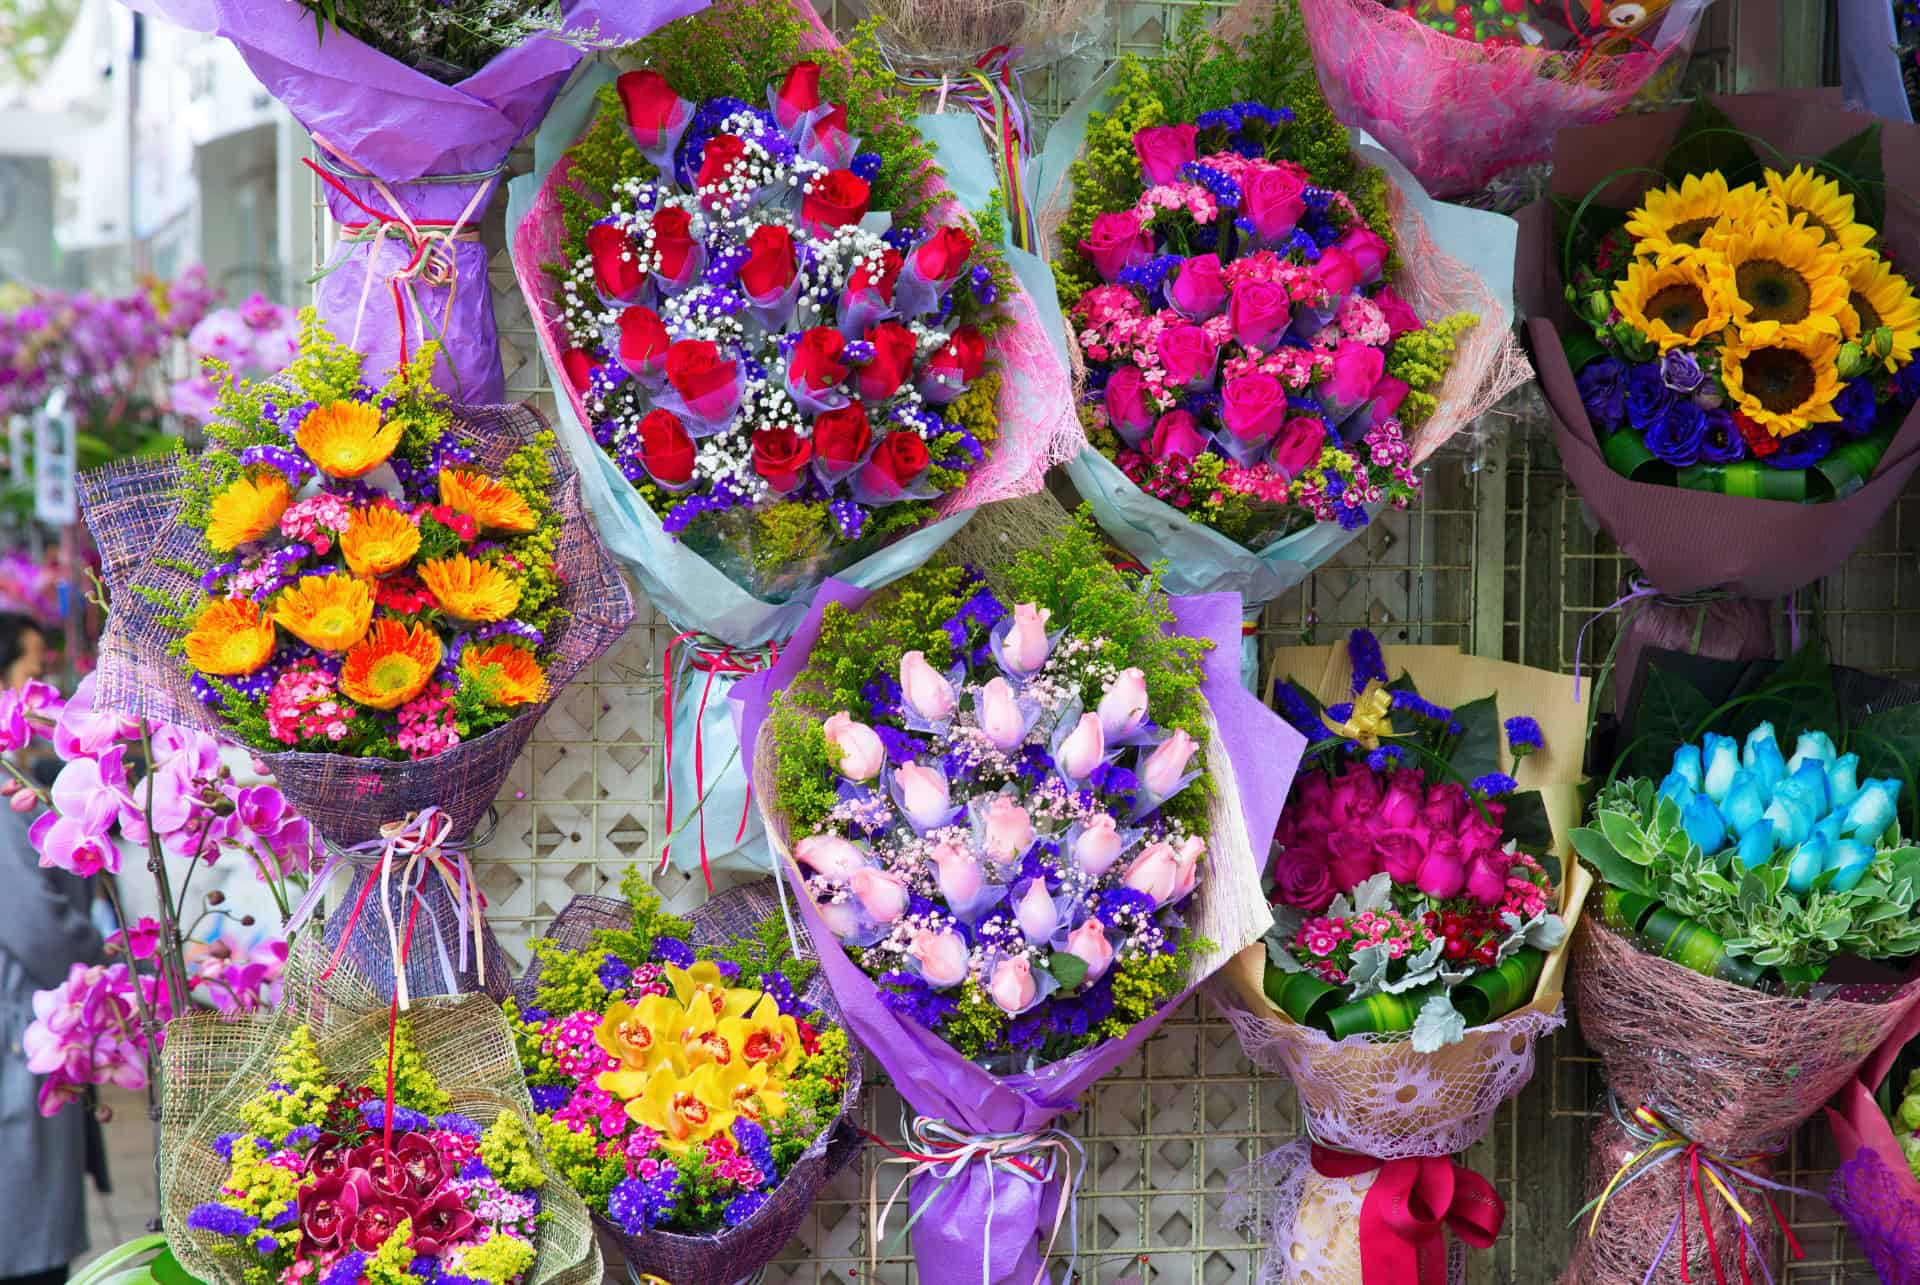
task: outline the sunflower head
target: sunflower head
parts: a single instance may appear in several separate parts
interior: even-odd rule
[[[1663,353],[1673,348],[1694,345],[1724,329],[1731,317],[1731,304],[1726,292],[1726,273],[1711,252],[1677,252],[1654,262],[1636,258],[1629,266],[1627,277],[1616,285],[1611,299],[1622,318],[1655,342]]]
[[[538,524],[536,516],[522,495],[493,479],[468,470],[442,469],[438,478],[441,503],[456,512],[471,516],[480,530],[509,534],[524,534],[532,532]]]
[[[506,642],[497,642],[484,647],[470,646],[461,655],[460,670],[464,682],[478,684],[491,703],[497,706],[513,706],[536,703],[545,697],[547,690],[546,676],[532,653],[522,646]]]
[[[357,508],[340,538],[341,551],[355,576],[376,577],[387,575],[407,565],[420,549],[419,530],[409,516],[382,505]]]
[[[1765,201],[1779,222],[1798,223],[1820,233],[1848,262],[1869,253],[1866,247],[1875,235],[1875,229],[1855,221],[1854,197],[1843,190],[1838,183],[1807,167],[1797,165],[1785,174],[1770,169],[1764,172]]]
[[[1724,259],[1735,323],[1746,346],[1764,343],[1779,335],[1839,334],[1839,314],[1848,299],[1840,252],[1820,232],[1804,224],[1761,223],[1753,226],[1722,228],[1710,237],[1710,244]]]
[[[218,551],[227,552],[273,533],[291,501],[291,494],[286,480],[280,473],[269,471],[252,478],[242,476],[231,482],[212,499],[207,534],[208,543]]]
[[[274,625],[250,599],[215,599],[208,604],[184,640],[187,659],[199,673],[229,677],[253,673],[266,664],[274,652],[276,641]]]
[[[420,695],[432,679],[442,656],[442,644],[432,631],[417,623],[409,625],[385,618],[375,624],[367,636],[347,651],[340,673],[340,691],[362,706],[384,710],[396,708]]]
[[[322,652],[339,652],[349,648],[367,634],[374,606],[373,595],[366,582],[352,575],[304,575],[295,585],[282,592],[275,605],[274,622],[310,646]]]
[[[1787,437],[1820,423],[1838,422],[1841,417],[1832,405],[1841,388],[1837,365],[1839,337],[1816,333],[1780,334],[1763,343],[1729,345],[1723,352],[1722,380],[1735,408],[1775,437]]]
[[[398,445],[406,425],[397,419],[382,423],[379,408],[354,401],[334,401],[309,413],[295,434],[297,444],[319,471],[333,478],[360,478],[386,462]]]
[[[489,563],[472,559],[463,553],[430,560],[419,566],[419,576],[439,605],[447,614],[463,621],[489,623],[507,618],[519,603],[520,587],[501,569]]]
[[[1886,328],[1892,343],[1883,364],[1890,373],[1912,361],[1916,350],[1920,350],[1920,304],[1909,282],[1878,256],[1869,256],[1850,263],[1846,277],[1849,295],[1839,318],[1845,338],[1865,342],[1879,329]]]
[[[1731,190],[1723,174],[1716,170],[1700,175],[1686,175],[1678,186],[1648,190],[1640,206],[1630,213],[1624,229],[1636,239],[1636,254],[1658,255],[1699,246],[1723,218],[1739,224],[1750,220],[1761,205],[1762,195],[1752,183]]]

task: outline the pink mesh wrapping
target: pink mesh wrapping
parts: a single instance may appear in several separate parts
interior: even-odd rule
[[[1548,159],[1555,133],[1571,126],[1596,123],[1616,116],[1663,65],[1683,59],[1707,0],[1676,0],[1637,47],[1626,53],[1585,57],[1576,49],[1562,53],[1534,45],[1489,48],[1444,34],[1377,0],[1298,0],[1323,88],[1332,109],[1341,122],[1370,131],[1436,194],[1459,194],[1479,188],[1509,167]]]
[[[1735,986],[1647,954],[1601,923],[1588,918],[1577,930],[1571,968],[1581,1035],[1603,1063],[1609,1088],[1624,1110],[1647,1105],[1687,1138],[1763,1177],[1767,1162],[1747,1159],[1782,1149],[1793,1131],[1850,1079],[1920,998],[1920,981],[1895,988],[1843,988],[1832,998],[1788,997]],[[1648,1272],[1685,1201],[1688,1234],[1685,1273],[1694,1280],[1712,1279],[1713,1268],[1685,1167],[1676,1163],[1657,1166],[1613,1192],[1591,1237],[1582,1226],[1566,1281],[1589,1285],[1682,1281],[1683,1258],[1676,1235],[1653,1274]],[[1588,1172],[1588,1193],[1597,1196],[1628,1157],[1640,1148],[1610,1115],[1595,1129]],[[1723,1263],[1732,1271],[1741,1240],[1725,1202],[1707,1201]],[[1770,1254],[1775,1236],[1770,1215],[1756,1215],[1753,1230],[1759,1253]]]
[[[998,402],[999,435],[986,462],[974,471],[963,489],[944,497],[939,506],[942,516],[1039,491],[1049,469],[1075,456],[1085,443],[1066,368],[1054,350],[1030,297],[1017,280],[1001,299],[1015,323],[996,338],[990,352],[1003,382]],[[557,193],[569,183],[570,160],[564,156],[552,169],[514,238],[512,255],[516,276],[529,303],[536,333],[550,369],[558,372],[565,344],[558,321],[557,284],[543,266],[563,261],[565,235]],[[806,0],[795,0],[795,8],[808,19],[811,29],[804,45],[819,50],[838,50],[838,42]],[[554,395],[568,399],[581,426],[591,426],[581,394],[562,379]],[[959,214],[959,207],[949,198],[935,211],[939,217]]]

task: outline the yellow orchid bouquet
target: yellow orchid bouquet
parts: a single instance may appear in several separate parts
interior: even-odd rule
[[[454,427],[454,411],[429,381],[434,355],[430,344],[381,389],[365,382],[360,354],[332,339],[310,310],[302,314],[300,351],[286,371],[270,383],[225,380],[204,449],[181,470],[181,518],[204,533],[203,557],[177,568],[198,577],[198,599],[168,602],[195,693],[237,739],[261,751],[293,750],[399,761],[430,758],[540,705],[549,696],[546,644],[563,607],[555,563],[560,534],[550,434],[536,435],[491,469]]]
[[[510,1012],[545,1151],[639,1271],[686,1285],[751,1276],[751,1259],[777,1251],[831,1169],[837,1124],[857,1100],[860,1080],[816,964],[796,954],[770,891],[756,886],[708,903],[690,922],[669,915],[636,868],[622,883],[627,902],[578,897],[535,949],[536,960]]]

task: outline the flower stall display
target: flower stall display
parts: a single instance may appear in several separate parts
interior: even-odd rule
[[[583,1205],[543,1152],[506,1021],[493,1000],[476,995],[424,1001],[405,1016],[376,1001],[348,964],[336,972],[311,941],[296,956],[289,989],[300,998],[287,1010],[238,1028],[197,1019],[174,1023],[165,1052],[167,1087],[162,1116],[162,1205],[169,1246],[183,1268],[208,1285],[321,1281],[345,1285],[397,1285],[461,1278],[491,1285],[588,1285],[599,1280],[603,1264]]]
[[[1568,928],[1580,917],[1591,879],[1570,861],[1587,712],[1568,677],[1435,647],[1382,648],[1373,633],[1356,629],[1343,645],[1281,649],[1271,669],[1274,704],[1309,741],[1306,763],[1273,837],[1274,930],[1227,965],[1218,1002],[1256,1066],[1294,1079],[1310,1134],[1255,1161],[1234,1180],[1228,1220],[1269,1244],[1269,1279],[1301,1285],[1439,1283],[1464,1267],[1464,1248],[1489,1246],[1504,1224],[1504,1204],[1486,1180],[1452,1159],[1485,1137],[1496,1109],[1532,1078],[1536,1040],[1560,1026]],[[1414,1188],[1429,1191],[1434,1217],[1405,1235],[1389,1230],[1387,1207]]]
[[[1036,490],[1048,465],[1071,452],[1068,380],[991,233],[953,202],[865,27],[841,48],[808,7],[785,0],[729,0],[701,17],[676,24],[631,51],[646,67],[577,84],[540,136],[535,174],[516,186],[514,257],[560,400],[560,429],[582,472],[600,530],[677,632],[661,666],[668,676],[667,837],[663,857],[700,870],[766,868],[766,841],[749,803],[747,764],[726,711],[733,682],[772,663],[827,574],[875,588],[919,566],[986,500]]]
[[[934,564],[876,595],[830,583],[780,665],[736,690],[755,760],[756,794],[846,1024],[883,1066],[917,1115],[900,1158],[918,1273],[940,1281],[1031,1281],[1068,1232],[1079,1162],[1051,1121],[1088,1086],[1128,1057],[1191,988],[1268,927],[1249,834],[1271,832],[1301,741],[1253,701],[1237,681],[1238,602],[1229,595],[1169,600],[1151,573],[1141,582],[1107,564],[1090,517],[991,565]],[[964,1152],[951,1166],[930,1158],[951,1147]]]
[[[1503,331],[1502,308],[1472,273],[1432,244],[1408,194],[1356,151],[1307,76],[1281,61],[1291,37],[1279,11],[1241,47],[1193,27],[1159,64],[1124,59],[1109,107],[1091,119],[1056,257],[1061,301],[1087,373],[1080,411],[1091,444],[1068,468],[1110,536],[1140,561],[1169,560],[1168,583],[1178,593],[1238,589],[1250,613],[1295,586],[1389,506],[1405,508],[1420,491],[1419,465],[1523,373]]]
[[[1588,825],[1573,834],[1581,858],[1605,884],[1598,923],[1591,916],[1576,938],[1574,969],[1581,1031],[1604,1065],[1611,1109],[1596,1129],[1574,1270],[1605,1278],[1692,1279],[1774,1253],[1775,1231],[1797,1254],[1797,1243],[1770,1197],[1772,1160],[1798,1126],[1854,1079],[1871,1052],[1912,1017],[1920,985],[1902,980],[1920,942],[1913,906],[1920,879],[1920,849],[1912,842],[1915,746],[1901,691],[1857,675],[1835,675],[1817,638],[1758,681],[1723,682],[1717,675],[1757,670],[1690,658],[1694,682],[1679,668],[1652,667],[1624,761],[1596,795]],[[1690,1147],[1699,1159],[1690,1167],[1663,1165],[1658,1156]]]
[[[1873,528],[1920,465],[1920,372],[1911,363],[1920,314],[1906,275],[1920,259],[1920,220],[1889,192],[1920,181],[1920,126],[1863,120],[1831,103],[1796,95],[1742,95],[1563,134],[1557,144],[1551,198],[1524,210],[1516,276],[1559,454],[1588,511],[1645,578],[1619,635],[1623,665],[1644,646],[1682,644],[1710,658],[1772,654],[1765,603],[1834,573]],[[1698,628],[1700,595],[1731,598]]]
[[[1861,1069],[1827,1107],[1826,1112],[1840,1156],[1825,1195],[1886,1285],[1914,1285],[1920,1268],[1920,1068],[1909,1073],[1897,1097],[1890,1096],[1891,1114],[1884,1114],[1875,1093],[1882,1084],[1898,1084],[1888,1078],[1897,1057],[1920,1032],[1920,1005],[1915,1005],[1904,1025],[1886,1038]]]
[[[363,968],[405,989],[452,988],[457,973],[484,979],[491,950],[465,859],[458,854],[557,691],[617,638],[633,613],[630,597],[583,517],[576,480],[535,413],[523,407],[454,407],[430,381],[431,347],[377,388],[363,356],[336,341],[310,312],[303,314],[300,355],[272,382],[226,381],[203,451],[82,477],[84,515],[102,549],[112,602],[96,691],[101,708],[173,721],[244,746],[269,765],[290,801],[330,847],[318,885],[349,863],[360,881],[330,936],[358,928]],[[429,938],[397,974],[393,960],[404,953],[393,910],[437,883]],[[369,914],[357,892],[402,856],[404,869]]]
[[[1675,75],[1686,60],[1709,0],[1661,0],[1636,4],[1513,0],[1474,4],[1429,0],[1302,0],[1300,7],[1322,83],[1340,121],[1378,137],[1430,190],[1459,195],[1481,189],[1510,168],[1547,160],[1557,131],[1616,117],[1649,83]]]
[[[436,341],[434,379],[460,403],[482,405],[506,400],[481,224],[514,147],[540,121],[587,50],[640,37],[701,7],[702,0],[570,0],[516,9],[479,0],[378,0],[368,4],[315,0],[131,0],[131,7],[231,41],[258,80],[311,134],[319,159],[310,163],[336,228],[336,250],[317,281],[315,301],[322,318],[380,371],[408,365],[429,340]]]
[[[684,1285],[728,1285],[758,1272],[793,1236],[820,1188],[856,1150],[861,1063],[839,1025],[828,988],[768,882],[738,888],[708,902],[684,921],[665,912],[638,867],[630,867],[621,884],[626,901],[577,896],[534,947],[535,965],[518,987],[519,1008],[513,1019],[540,1135],[557,1173],[584,1196],[597,1226],[625,1257],[630,1273]]]
[[[186,335],[186,346],[194,373],[172,384],[169,399],[171,409],[203,426],[212,420],[221,389],[215,381],[216,373],[263,381],[285,368],[299,353],[299,331],[295,310],[275,303],[256,291],[236,308],[223,308],[205,315]]]

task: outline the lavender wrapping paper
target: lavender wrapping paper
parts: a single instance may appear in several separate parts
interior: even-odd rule
[[[970,1062],[924,1027],[887,1009],[880,1001],[876,984],[846,954],[811,902],[795,864],[781,861],[849,1029],[880,1063],[912,1110],[974,1133],[1012,1133],[1045,1129],[1088,1088],[1133,1055],[1165,1017],[1197,990],[1197,982],[1127,1034],[1030,1073],[998,1077]],[[932,1285],[1026,1285],[1042,1271],[1041,1247],[1053,1227],[1063,1188],[994,1176],[984,1164],[969,1164],[942,1187],[932,1174],[915,1180],[910,1201],[918,1216],[911,1232],[918,1275]],[[1178,632],[1215,643],[1203,660],[1202,692],[1210,703],[1218,735],[1239,785],[1239,802],[1256,865],[1263,870],[1274,827],[1305,745],[1304,739],[1244,689],[1239,670],[1242,606],[1239,594],[1215,593],[1171,599]],[[872,592],[829,579],[774,669],[741,681],[729,696],[745,745],[756,745],[773,695],[787,687],[805,668],[829,604],[859,608]]]
[[[497,179],[465,183],[413,183],[427,176],[489,174],[543,115],[584,53],[561,41],[539,38],[503,52],[456,85],[444,84],[336,29],[320,37],[311,13],[293,0],[126,0],[133,10],[231,40],[257,78],[344,167],[379,177],[411,220],[453,221],[472,205],[468,223],[477,228]],[[449,285],[413,285],[423,317],[407,302],[408,350],[437,335],[444,345],[435,380],[460,402],[493,404],[506,401],[487,272],[487,249],[477,238],[454,244]],[[324,320],[371,360],[370,368],[383,376],[399,359],[400,327],[387,277],[412,255],[405,239],[342,243],[319,286],[315,302]],[[707,0],[579,0],[567,9],[570,30],[596,25],[602,38],[632,40],[705,7]],[[331,215],[338,222],[367,222],[367,215],[329,185],[325,192]],[[355,196],[383,215],[397,214],[369,181],[342,180]]]

